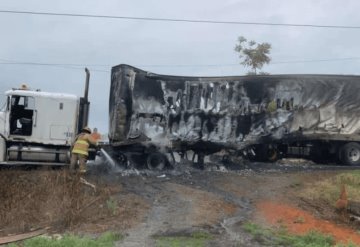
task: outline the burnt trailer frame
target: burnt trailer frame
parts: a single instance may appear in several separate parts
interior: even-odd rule
[[[159,160],[161,153],[166,153],[173,158],[174,151],[182,155],[191,149],[198,157],[198,161],[202,162],[204,156],[224,149],[236,154],[260,160],[275,160],[281,157],[306,157],[318,160],[328,158],[355,165],[360,164],[360,76],[330,75],[271,75],[208,77],[196,77],[161,75],[148,72],[125,64],[112,67],[109,103],[109,142],[115,153],[121,153],[121,159],[128,158],[127,153],[132,152],[146,154],[148,167],[153,158]],[[164,158],[161,158],[162,167]]]

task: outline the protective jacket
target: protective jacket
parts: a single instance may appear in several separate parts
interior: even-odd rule
[[[96,140],[93,139],[90,134],[84,133],[80,133],[76,138],[72,149],[72,153],[81,154],[87,156],[88,156],[88,151],[90,144],[94,145],[98,145],[97,144]]]

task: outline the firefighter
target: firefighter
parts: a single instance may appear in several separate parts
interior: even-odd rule
[[[91,132],[91,137],[96,141],[100,141],[101,140],[101,136],[96,127],[95,129],[94,127],[93,132],[92,134]]]
[[[71,155],[70,170],[75,172],[75,168],[78,161],[79,163],[79,172],[82,173],[86,173],[86,165],[88,154],[88,149],[90,145],[91,144],[97,146],[97,141],[92,138],[91,135],[91,129],[88,127],[84,127],[81,131],[81,133],[76,137],[71,150]]]

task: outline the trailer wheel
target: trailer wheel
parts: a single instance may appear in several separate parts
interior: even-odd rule
[[[127,157],[124,153],[118,152],[115,156],[117,164],[122,167],[125,168],[129,168],[129,162]]]
[[[262,145],[257,145],[252,147],[254,148],[253,155],[253,156],[249,158],[254,161],[267,162],[274,162],[278,160],[279,158],[279,152],[276,146],[272,145],[264,144]]]
[[[148,169],[153,170],[163,170],[166,165],[167,161],[166,156],[160,153],[151,153],[147,158],[147,165]]]
[[[114,158],[115,164],[118,167],[122,169],[132,168],[130,167],[131,163],[126,155],[127,154],[125,154],[121,152],[116,152],[112,157]]]
[[[352,142],[345,144],[340,150],[340,160],[347,165],[353,165],[351,166],[360,165],[360,145],[356,143]]]

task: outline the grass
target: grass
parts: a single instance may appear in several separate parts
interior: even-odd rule
[[[303,186],[303,183],[300,181],[293,181],[289,186],[289,187],[294,188],[298,188]]]
[[[335,245],[335,241],[331,236],[320,233],[315,231],[311,231],[305,235],[292,235],[287,232],[286,228],[282,227],[279,229],[272,229],[264,228],[254,223],[248,222],[243,225],[243,229],[251,235],[255,241],[259,243],[263,246],[281,246],[304,247],[330,247],[334,246],[341,247],[356,247],[352,244],[342,245]]]
[[[156,241],[156,247],[201,247],[205,246],[208,241],[212,239],[211,235],[205,232],[195,232],[187,236],[160,236],[154,237]]]
[[[301,192],[301,196],[308,199],[313,200],[318,200],[320,199],[325,201],[332,205],[339,199],[341,186],[343,184],[345,185],[347,193],[349,199],[356,201],[360,201],[360,193],[357,192],[360,191],[360,171],[352,171],[348,172],[341,173],[333,177],[313,183],[309,186],[308,186]]]
[[[106,204],[107,208],[111,211],[112,215],[116,215],[117,209],[118,209],[118,205],[117,201],[113,198],[109,198],[106,202]]]
[[[99,238],[93,239],[89,237],[81,237],[73,235],[65,235],[60,239],[54,239],[41,236],[33,238],[26,240],[21,243],[17,244],[9,244],[8,247],[66,247],[112,247],[116,241],[120,240],[124,237],[122,235],[110,232],[107,232],[100,236]]]

